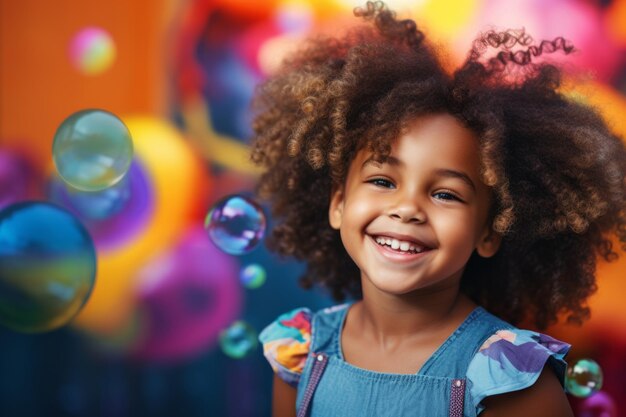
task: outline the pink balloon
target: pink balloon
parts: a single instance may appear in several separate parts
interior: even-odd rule
[[[238,263],[230,256],[225,254],[214,246],[201,227],[189,231],[176,246],[167,253],[154,260],[139,273],[137,291],[139,315],[144,319],[138,340],[131,352],[134,357],[147,360],[165,360],[172,361],[194,356],[213,347],[216,343],[220,332],[236,319],[240,311],[242,302],[242,291],[238,279]]]
[[[617,409],[614,401],[606,392],[600,391],[582,401],[578,409],[577,417],[617,417]]]

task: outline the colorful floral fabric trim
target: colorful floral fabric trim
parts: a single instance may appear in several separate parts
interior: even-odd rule
[[[305,364],[310,347],[311,335],[311,311],[306,308],[299,308],[280,316],[260,333],[259,339],[263,346],[265,356],[276,374],[291,386],[296,387]]]
[[[567,366],[564,360],[565,356],[570,349],[570,345],[543,334],[527,330],[500,330],[486,340],[470,363],[467,373],[467,377],[471,394],[478,412],[482,411],[485,407],[480,403],[485,397],[524,389],[534,384],[548,361],[562,384]]]

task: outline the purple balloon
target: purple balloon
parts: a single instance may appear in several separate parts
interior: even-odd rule
[[[33,188],[32,185],[35,180],[35,174],[32,168],[26,161],[26,160],[17,154],[6,149],[0,149],[0,209],[14,203],[29,199],[31,196],[29,192]]]
[[[139,273],[137,291],[138,306],[140,314],[144,321],[138,340],[133,350],[133,356],[141,359],[174,361],[195,355],[210,348],[216,344],[220,331],[227,327],[239,314],[242,302],[242,290],[238,280],[238,265],[232,257],[223,253],[208,239],[202,228],[197,228],[188,232],[175,247],[149,264]]]
[[[579,417],[617,417],[617,408],[613,399],[604,391],[598,391],[581,402],[577,415]]]
[[[144,228],[151,216],[154,206],[154,192],[147,173],[143,166],[134,159],[122,183],[114,187],[97,192],[68,191],[66,184],[58,178],[51,179],[48,188],[48,195],[51,200],[64,207],[80,218],[85,226],[89,231],[98,249],[108,249],[121,245],[133,237]],[[109,211],[108,216],[102,216]]]

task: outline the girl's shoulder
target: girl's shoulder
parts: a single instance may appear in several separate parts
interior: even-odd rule
[[[469,363],[467,373],[468,388],[472,399],[479,412],[483,407],[481,403],[486,397],[520,390],[532,386],[538,379],[545,366],[549,365],[563,386],[567,365],[564,359],[571,346],[548,335],[528,330],[518,329],[511,326],[494,332],[484,341]]]
[[[313,322],[315,317],[320,318],[316,322],[324,326],[328,324],[323,322],[333,317],[347,308],[348,303],[336,306],[325,308],[317,312],[313,312],[307,308],[297,308],[281,315],[261,331],[259,339],[263,347],[264,355],[277,375],[291,386],[297,386],[311,347],[312,331]]]

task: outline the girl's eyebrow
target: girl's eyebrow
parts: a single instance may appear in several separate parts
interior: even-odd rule
[[[394,156],[388,156],[381,158],[376,159],[373,155],[363,162],[361,169],[370,164],[379,167],[383,164],[388,164],[394,166],[402,166],[405,164]]]
[[[467,184],[475,193],[476,187],[470,176],[463,172],[451,169],[441,168],[434,171],[437,176],[449,178],[456,178],[461,180]],[[403,162],[395,157],[391,156],[388,156],[382,159],[376,159],[373,157],[366,159],[363,163],[361,169],[362,169],[367,165],[373,165],[380,168],[382,164],[388,164],[392,166],[402,166],[405,164]]]
[[[468,175],[463,172],[450,169],[442,169],[444,168],[436,170],[436,174],[439,176],[451,178],[457,178],[463,181],[471,187],[474,192],[476,191],[476,187],[474,183]]]

